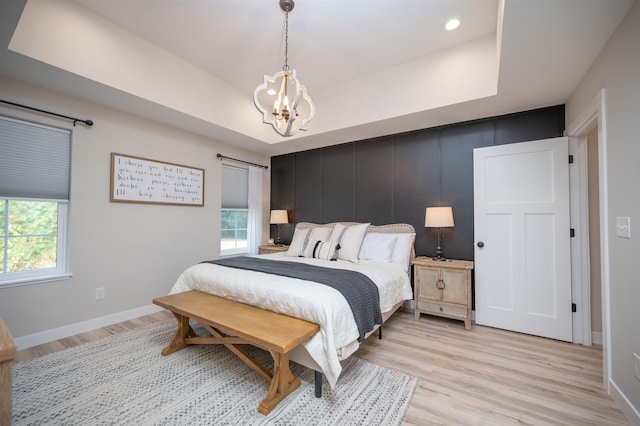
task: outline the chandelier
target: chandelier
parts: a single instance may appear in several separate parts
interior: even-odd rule
[[[285,12],[285,59],[283,69],[272,76],[264,75],[264,82],[256,88],[254,94],[254,103],[263,116],[263,123],[272,125],[275,131],[279,134],[286,137],[294,135],[300,130],[306,130],[307,123],[312,120],[315,114],[315,107],[304,86],[298,81],[295,70],[290,68],[288,64],[288,14],[294,7],[294,0],[280,0],[279,4],[281,9]]]

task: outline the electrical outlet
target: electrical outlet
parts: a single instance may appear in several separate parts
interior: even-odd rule
[[[96,300],[100,300],[105,298],[105,288],[103,287],[99,287],[95,289],[95,296]]]
[[[634,374],[636,378],[636,379],[640,380],[640,355],[637,354],[637,353],[633,353],[635,361],[634,366]]]

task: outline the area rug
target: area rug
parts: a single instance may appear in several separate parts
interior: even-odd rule
[[[302,380],[301,386],[283,401],[268,415],[264,416],[257,411],[258,405],[266,395],[269,384],[222,345],[192,346],[165,357],[160,354],[175,330],[176,322],[171,320],[135,329],[36,358],[14,364],[12,425],[291,425],[399,425],[409,405],[418,382],[417,378],[353,357],[343,361],[343,371],[334,390],[325,381],[321,399],[314,396],[313,371],[292,362],[292,373]],[[243,346],[270,369],[272,365],[269,353],[248,345]],[[195,327],[196,331],[203,335],[202,329]]]

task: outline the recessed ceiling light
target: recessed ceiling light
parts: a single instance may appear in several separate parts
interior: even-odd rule
[[[454,30],[458,28],[460,24],[460,20],[455,18],[454,19],[450,19],[445,25],[444,28],[449,31],[450,31]]]

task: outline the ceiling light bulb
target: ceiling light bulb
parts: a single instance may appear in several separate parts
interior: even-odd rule
[[[454,18],[454,19],[449,20],[445,25],[445,29],[449,31],[455,30],[455,29],[459,27],[460,23],[460,20]]]

